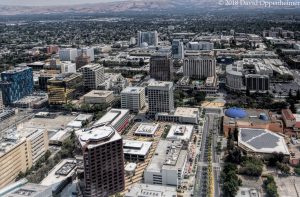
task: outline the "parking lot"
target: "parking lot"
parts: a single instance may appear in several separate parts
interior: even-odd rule
[[[290,90],[292,90],[292,93],[295,94],[296,94],[297,90],[300,89],[300,87],[296,82],[293,82],[289,83],[271,83],[270,86],[270,90],[271,94],[272,94],[278,97],[284,97],[288,96]],[[281,91],[281,95],[280,93]]]

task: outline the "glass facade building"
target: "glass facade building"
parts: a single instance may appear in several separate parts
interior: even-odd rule
[[[14,69],[2,72],[1,75],[0,89],[2,90],[3,102],[6,106],[20,99],[33,93],[34,84],[33,79],[33,73],[32,68],[28,67],[18,67]]]

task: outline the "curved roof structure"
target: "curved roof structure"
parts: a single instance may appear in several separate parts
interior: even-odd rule
[[[240,118],[245,118],[247,116],[247,112],[244,110],[240,108],[239,108],[234,107],[230,108],[225,111],[225,115],[231,118],[239,119]]]

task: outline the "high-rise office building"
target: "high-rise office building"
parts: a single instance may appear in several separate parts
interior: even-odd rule
[[[93,62],[95,60],[94,49],[95,48],[81,48],[83,49],[78,49],[77,51],[77,55],[78,57],[82,55],[82,54],[86,54],[85,55],[90,57],[90,61]]]
[[[89,56],[84,53],[81,54],[81,55],[76,58],[76,69],[80,69],[82,67],[91,63],[91,59],[90,56]]]
[[[174,111],[174,93],[173,95],[174,87],[173,82],[160,81],[157,81],[150,83],[147,89],[149,104],[149,114],[154,115],[159,112],[168,112]]]
[[[8,105],[22,98],[31,94],[32,94],[34,86],[33,79],[33,73],[32,68],[26,67],[18,67],[14,69],[2,72],[1,75],[0,88],[2,92],[3,101],[5,105]]]
[[[184,57],[184,46],[182,41],[175,39],[177,40],[173,40],[172,45],[172,54],[174,59],[183,59]]]
[[[122,91],[121,94],[121,108],[129,109],[130,110],[134,112],[137,112],[145,106],[145,88],[143,87],[128,87]]]
[[[88,129],[84,129],[76,131],[76,135],[78,140],[78,147],[81,151],[83,157],[84,185],[84,196],[89,197],[107,197],[115,194],[124,190],[125,185],[124,172],[124,166],[123,143],[122,138],[114,128],[110,126],[105,126],[96,126]]]
[[[89,89],[94,90],[98,89],[98,86],[104,82],[104,68],[102,65],[98,64],[89,64],[79,69],[83,76],[83,83],[85,88]]]
[[[1,112],[4,108],[3,99],[2,95],[2,91],[0,89],[0,114]]]
[[[150,57],[150,74],[151,78],[162,81],[171,81],[173,78],[173,61],[170,53],[158,53]]]
[[[82,74],[80,73],[64,73],[58,75],[53,78],[48,80],[47,82],[48,84],[47,88],[48,92],[48,101],[50,105],[61,105],[66,104],[72,99],[76,97],[78,92],[82,91],[82,87],[83,83]]]
[[[158,46],[158,35],[157,31],[149,32],[144,32],[138,31],[138,40],[137,38],[138,42],[138,46],[141,47],[143,43],[147,43],[149,47],[150,46]]]
[[[184,59],[183,72],[184,76],[193,77],[191,78],[199,79],[204,78],[211,77],[216,75],[216,60],[210,57],[201,57],[191,56],[189,57]]]
[[[59,57],[61,61],[73,61],[73,63],[76,59],[78,55],[77,53],[78,53],[76,48],[63,48],[65,49],[60,49],[59,52]]]
[[[267,92],[269,89],[270,83],[269,76],[267,75],[252,74],[249,74],[245,75],[246,88],[251,92]]]

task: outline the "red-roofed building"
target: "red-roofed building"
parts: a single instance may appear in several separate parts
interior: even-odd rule
[[[294,126],[296,123],[296,119],[290,109],[283,109],[282,112],[282,117],[286,127],[289,128],[295,127]]]

